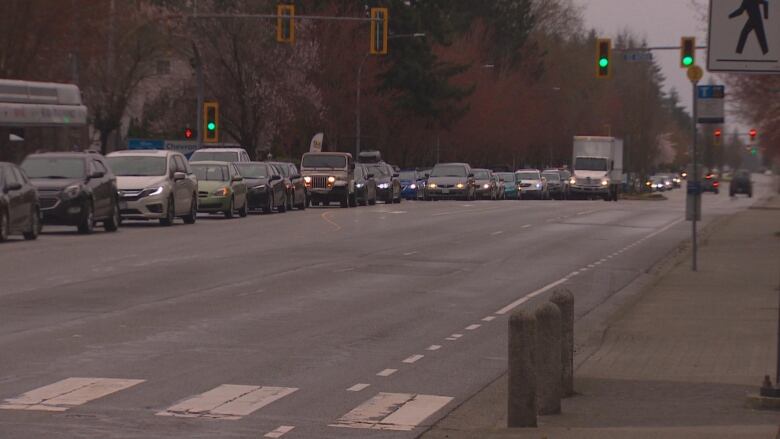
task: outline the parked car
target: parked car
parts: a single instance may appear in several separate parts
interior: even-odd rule
[[[0,242],[6,241],[10,235],[21,234],[26,240],[35,240],[41,231],[42,225],[40,217],[41,213],[37,189],[32,184],[23,171],[15,164],[0,162]]]
[[[106,231],[113,232],[117,230],[121,222],[116,178],[102,155],[88,152],[61,152],[29,155],[23,162],[21,167],[38,191],[43,222],[46,224],[76,226],[79,232],[85,234],[93,232],[96,223],[101,221]]]
[[[321,152],[317,153],[310,152],[303,155],[301,163],[301,173],[308,191],[311,204],[316,206],[322,204],[326,206],[332,202],[339,202],[342,208],[357,207],[356,189],[354,173],[356,166],[350,153]]]
[[[120,151],[109,154],[105,159],[116,176],[119,195],[119,206],[122,219],[137,220],[158,220],[164,226],[172,225],[175,218],[180,217],[187,224],[194,224],[197,216],[198,191],[196,178],[185,157],[180,153],[171,151],[140,150],[136,151]]]
[[[387,204],[396,203],[400,203],[402,198],[401,195],[402,188],[398,173],[394,170],[392,166],[384,162],[372,163],[365,164],[366,168],[370,174],[373,174],[377,185],[377,199]]]
[[[278,171],[276,167],[264,162],[244,162],[235,164],[242,177],[244,177],[244,182],[247,187],[247,205],[249,211],[253,211],[262,210],[263,213],[269,214],[275,209],[280,213],[286,212],[288,205],[287,199],[288,195],[288,189],[282,176]]]
[[[505,195],[505,199],[511,199],[515,200],[519,198],[518,184],[514,173],[510,172],[501,172],[495,174],[503,179],[503,188]]]
[[[195,151],[190,158],[190,162],[214,161],[223,162],[250,162],[251,160],[246,150],[242,148],[204,148]]]
[[[531,198],[539,200],[546,200],[550,198],[547,183],[542,177],[540,171],[533,169],[523,169],[515,172],[516,178],[518,182],[520,200],[521,199]]]
[[[750,171],[746,170],[738,170],[733,177],[730,183],[729,193],[731,197],[733,197],[738,194],[746,194],[750,198],[752,198],[753,192],[753,185],[751,177]]]
[[[666,179],[661,176],[655,175],[650,177],[646,183],[647,188],[651,192],[665,192],[667,189]]]
[[[423,195],[425,182],[425,176],[417,171],[415,170],[408,170],[406,171],[401,171],[399,177],[402,189],[402,198],[409,200],[414,200],[421,199]]]
[[[491,172],[494,183],[496,187],[497,195],[497,200],[505,200],[506,196],[504,184],[504,179],[496,174]]]
[[[460,199],[465,201],[472,200],[476,197],[476,188],[474,176],[470,166],[465,163],[442,163],[436,165],[432,170],[428,179],[425,191],[425,200],[450,199]]]
[[[211,161],[193,163],[191,166],[197,176],[199,201],[198,212],[211,213],[223,213],[226,218],[233,218],[236,212],[242,217],[246,217],[248,213],[247,185],[234,163]]]
[[[474,176],[474,182],[476,186],[476,198],[483,199],[496,200],[498,192],[496,182],[494,181],[492,171],[485,169],[472,169],[472,173]]]
[[[371,205],[375,205],[377,201],[377,185],[373,175],[364,164],[357,164],[355,171],[355,191],[357,203],[362,206]]]
[[[301,210],[305,210],[308,204],[308,197],[306,185],[296,166],[292,163],[284,162],[268,162],[272,165],[276,166],[284,180],[287,191],[287,209],[297,208]]]
[[[545,180],[548,188],[549,196],[556,199],[563,200],[567,198],[566,184],[561,174],[561,172],[555,169],[549,169],[542,172],[542,176]]]
[[[719,194],[720,183],[717,177],[714,173],[710,172],[705,175],[701,185],[701,192],[712,192],[716,194]]]

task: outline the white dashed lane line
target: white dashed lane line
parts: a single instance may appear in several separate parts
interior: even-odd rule
[[[370,385],[371,384],[362,383],[358,383],[347,389],[347,391],[354,392],[358,392],[363,390],[369,387]]]
[[[481,325],[479,324],[473,324],[466,327],[465,330],[472,331],[477,329],[481,327]]]
[[[378,375],[376,376],[387,377],[397,372],[397,369],[385,369],[376,374]]]
[[[416,354],[418,355],[413,355],[403,360],[402,362],[408,364],[412,364],[418,361],[424,357],[424,355]]]
[[[426,349],[426,350],[431,351],[435,351],[441,349],[442,346],[440,345],[432,345],[427,348]]]
[[[494,316],[488,316],[484,318],[481,320],[487,322],[493,321],[496,317]]]

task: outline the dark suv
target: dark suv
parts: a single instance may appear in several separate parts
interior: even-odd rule
[[[79,152],[55,153],[32,154],[25,159],[21,166],[38,190],[43,218],[43,222],[47,224],[77,226],[79,232],[85,234],[93,232],[96,222],[102,222],[106,231],[116,231],[120,222],[120,216],[116,178],[102,155],[95,153]]]
[[[735,174],[731,181],[730,186],[729,193],[732,198],[737,194],[745,194],[752,199],[753,191],[753,186],[750,172],[746,170],[738,170]]]

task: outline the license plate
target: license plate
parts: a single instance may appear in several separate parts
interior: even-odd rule
[[[449,192],[449,189],[442,189],[442,194],[449,194],[450,190]]]
[[[124,210],[128,208],[128,203],[124,201],[120,201],[119,204],[119,206],[120,210]]]

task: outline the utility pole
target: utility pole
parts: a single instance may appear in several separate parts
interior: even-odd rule
[[[205,98],[205,88],[202,59],[199,53],[197,46],[193,40],[192,44],[193,48],[193,66],[195,70],[196,76],[197,100],[197,120],[194,126],[197,127],[196,144],[199,149],[203,143],[203,109]]]

